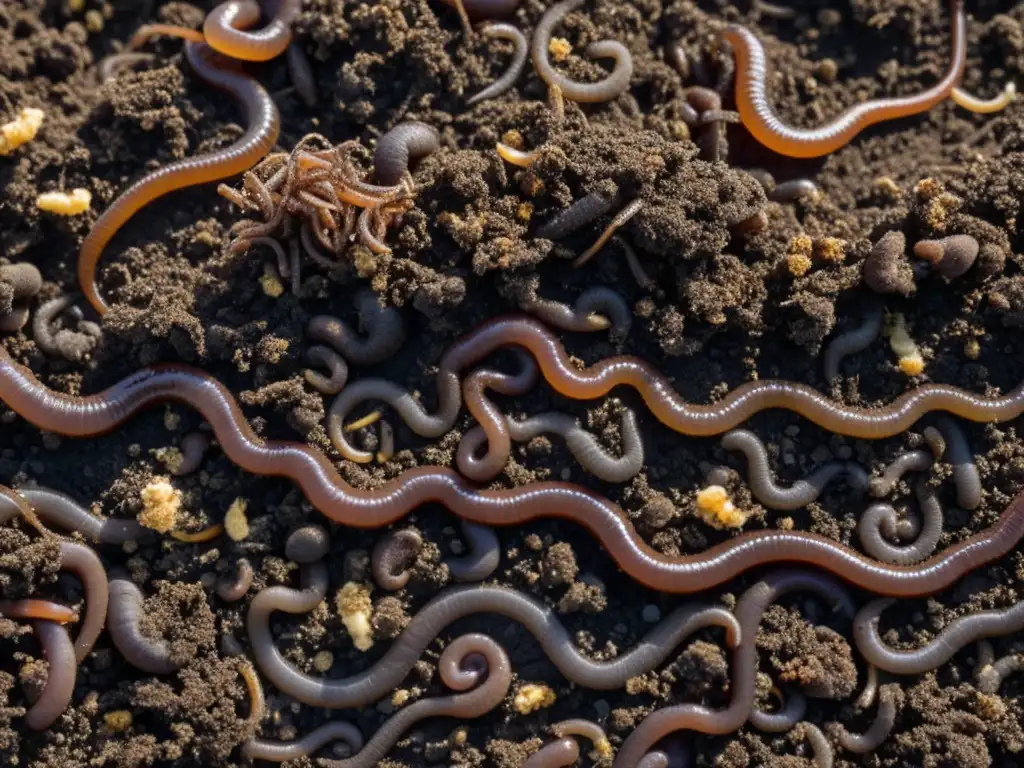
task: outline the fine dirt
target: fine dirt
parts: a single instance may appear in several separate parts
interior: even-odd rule
[[[334,452],[320,422],[330,403],[303,380],[306,323],[318,313],[356,322],[351,297],[364,284],[404,312],[410,336],[398,356],[352,376],[383,376],[434,403],[436,360],[456,337],[532,295],[572,302],[587,286],[609,285],[623,295],[635,315],[627,338],[561,333],[569,352],[587,364],[620,352],[642,357],[664,371],[687,399],[708,403],[748,379],[781,378],[805,382],[853,405],[882,404],[924,380],[950,383],[981,393],[1006,392],[1024,377],[1019,333],[1024,321],[1024,108],[1019,101],[997,115],[972,115],[948,101],[922,116],[877,126],[825,160],[799,162],[776,156],[730,123],[720,163],[706,160],[712,138],[680,120],[686,85],[720,87],[731,109],[730,69],[713,52],[722,22],[743,22],[763,39],[776,72],[770,95],[785,121],[811,127],[864,98],[916,92],[940,77],[950,56],[948,10],[943,0],[793,0],[789,19],[752,0],[590,0],[557,29],[578,52],[595,39],[621,39],[634,54],[631,94],[598,106],[566,103],[564,121],[554,119],[543,84],[529,66],[510,95],[467,109],[464,101],[504,71],[510,48],[479,37],[467,43],[454,10],[435,0],[307,1],[295,37],[312,61],[320,100],[313,108],[301,103],[282,59],[250,67],[281,108],[284,151],[311,132],[368,146],[402,119],[422,120],[440,129],[443,148],[415,168],[416,203],[386,235],[394,254],[344,261],[329,272],[306,259],[299,292],[270,296],[261,280],[271,252],[229,253],[230,228],[242,215],[209,185],[168,195],[134,216],[105,251],[99,270],[101,292],[111,305],[100,342],[81,360],[44,353],[28,326],[3,336],[4,346],[51,388],[75,394],[96,392],[149,363],[179,361],[199,365],[232,388],[261,436],[307,441],[327,453],[350,484],[371,488],[416,465],[451,465],[469,415],[437,441],[419,438],[392,417],[398,453],[384,465],[353,465]],[[0,619],[0,760],[30,766],[232,765],[253,728],[235,649],[248,647],[244,622],[247,599],[264,587],[297,581],[282,542],[298,524],[324,520],[288,482],[247,476],[212,447],[198,472],[171,480],[183,497],[176,528],[195,532],[221,520],[234,499],[248,500],[249,537],[189,545],[164,536],[149,544],[98,548],[107,567],[126,565],[147,596],[145,628],[189,664],[178,674],[154,678],[128,667],[105,635],[80,669],[73,704],[51,730],[36,734],[22,725],[27,690],[40,683],[40,655],[28,624]],[[101,84],[95,67],[149,20],[197,27],[215,3],[18,1],[0,5],[0,122],[33,105],[47,114],[38,138],[0,161],[0,263],[32,262],[46,280],[34,304],[77,290],[76,249],[98,215],[128,184],[162,163],[223,148],[242,134],[237,106],[190,74],[179,41],[161,37],[145,46],[155,59]],[[557,436],[516,446],[498,488],[557,478],[578,483],[619,502],[651,545],[668,554],[695,553],[734,534],[713,529],[696,514],[695,495],[711,467],[727,465],[734,503],[752,513],[744,529],[810,530],[856,547],[855,524],[867,502],[838,482],[806,509],[782,514],[760,507],[746,488],[746,463],[711,439],[680,436],[659,425],[632,391],[619,391],[603,402],[564,401],[542,384],[527,396],[498,402],[516,417],[557,409],[579,418],[614,454],[621,450],[619,411],[629,405],[639,414],[646,456],[643,472],[625,485],[601,483],[579,466]],[[519,685],[545,682],[557,694],[553,705],[523,716],[510,701],[477,721],[428,720],[407,735],[382,765],[517,766],[551,735],[546,726],[572,716],[597,720],[617,745],[655,707],[686,701],[726,707],[730,667],[720,631],[702,631],[661,668],[620,690],[594,693],[566,683],[519,624],[484,615],[459,622],[434,643],[404,685],[410,700],[443,694],[435,664],[445,644],[463,631],[486,630],[509,651]],[[556,608],[580,647],[600,659],[634,646],[657,617],[692,599],[731,606],[757,573],[694,599],[657,594],[626,578],[586,532],[567,523],[543,521],[499,531],[503,560],[492,580],[537,596]],[[202,426],[194,412],[177,406],[150,411],[107,437],[76,441],[42,433],[0,406],[0,483],[54,487],[108,517],[133,518],[142,510],[141,490],[166,471],[167,450]],[[1011,676],[994,696],[973,687],[974,646],[932,674],[902,680],[897,727],[869,764],[967,767],[1016,764],[1024,747],[1024,688]],[[375,645],[356,650],[332,599],[345,581],[371,582],[367,556],[384,532],[331,528],[331,599],[306,618],[276,617],[278,645],[307,671],[324,649],[330,677],[370,668],[419,607],[451,581],[443,559],[460,547],[456,517],[429,507],[403,520],[427,541],[404,590],[373,590]],[[799,596],[769,610],[759,633],[762,706],[772,707],[771,686],[800,686],[813,696],[809,720],[864,731],[875,716],[852,705],[866,678],[845,618]],[[903,313],[926,362],[923,376],[907,378],[884,337],[846,362],[833,388],[822,375],[821,350],[831,336],[860,324],[870,293],[860,269],[876,240],[891,230],[908,241],[970,233],[982,246],[977,264],[961,278],[918,275],[911,295],[886,295],[886,310]],[[1024,445],[1013,424],[964,426],[986,491],[976,512],[958,510],[948,463],[931,474],[947,514],[940,550],[990,525],[1024,483]],[[856,460],[874,474],[922,438],[927,419],[906,435],[873,443],[836,437],[791,414],[770,411],[746,424],[770,445],[773,470],[786,485],[833,458]],[[1013,605],[1024,585],[1024,558],[1014,553],[933,598],[903,602],[883,618],[889,642],[913,648],[960,614]],[[1024,6],[1009,0],[971,0],[966,90],[988,98],[1024,73]],[[609,181],[644,208],[618,233],[634,247],[655,288],[640,287],[614,241],[579,270],[569,263],[597,237],[607,218],[555,242],[533,236],[538,224]],[[0,593],[6,599],[35,595],[74,604],[81,586],[56,570],[55,546],[20,521],[0,530]],[[809,766],[810,748],[797,734],[769,735],[748,727],[728,737],[688,736],[702,766]],[[395,710],[391,700],[340,714],[299,705],[269,687],[264,737],[293,739],[331,718],[346,717],[369,737]],[[774,204],[747,168],[816,181],[821,196]],[[79,186],[93,192],[89,213],[65,219],[35,209],[37,194]],[[256,575],[246,600],[227,604],[213,590],[244,556]],[[493,147],[512,130],[542,156],[526,171],[502,162]],[[562,66],[574,77],[593,79],[602,67],[575,52]],[[529,31],[549,3],[525,0],[513,20]],[[906,480],[889,497],[901,514],[916,505]],[[665,53],[678,40],[690,57],[684,79]],[[998,658],[1021,647],[1012,635],[993,641]],[[0,281],[0,314],[11,312],[12,288]],[[861,764],[859,757],[837,749],[837,765]],[[356,440],[373,449],[377,432],[370,426]]]

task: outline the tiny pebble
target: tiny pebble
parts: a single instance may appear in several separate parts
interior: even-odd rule
[[[461,555],[465,550],[465,546],[461,541],[457,540],[450,541],[449,548],[453,555]]]
[[[598,720],[604,720],[610,712],[610,706],[604,699],[599,699],[594,704],[594,709],[597,714]]]
[[[567,468],[562,468],[560,475],[562,481],[569,481],[571,477],[571,471]]]
[[[645,622],[653,624],[658,622],[661,617],[661,612],[658,606],[650,604],[645,606],[642,612],[642,618]]]
[[[800,427],[797,425],[788,425],[784,430],[784,434],[790,437],[796,437],[800,432]]]

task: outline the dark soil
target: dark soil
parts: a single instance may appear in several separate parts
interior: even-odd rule
[[[662,368],[685,398],[706,403],[750,379],[786,378],[827,390],[820,351],[831,335],[858,325],[871,292],[861,281],[861,263],[884,232],[901,231],[908,242],[966,232],[983,245],[977,265],[957,281],[919,277],[910,296],[886,296],[887,310],[902,312],[927,362],[924,376],[909,380],[883,338],[847,362],[832,395],[849,404],[881,404],[927,379],[992,393],[1015,387],[1024,374],[1019,336],[1024,320],[1024,106],[984,117],[945,103],[925,115],[878,126],[826,160],[798,162],[775,156],[731,125],[726,162],[708,163],[679,117],[684,85],[717,85],[727,73],[711,53],[720,23],[737,20],[758,32],[779,75],[770,94],[784,120],[808,127],[867,97],[915,92],[940,77],[949,57],[948,13],[943,0],[794,0],[795,18],[775,19],[752,0],[592,0],[558,29],[578,50],[595,39],[622,39],[634,54],[631,94],[605,105],[567,105],[563,124],[554,121],[542,83],[529,66],[512,94],[467,110],[463,102],[504,70],[508,50],[481,38],[467,44],[453,9],[434,0],[308,0],[296,36],[314,64],[320,104],[307,108],[292,89],[283,59],[251,68],[281,107],[284,150],[311,131],[368,145],[402,119],[418,119],[440,128],[444,146],[416,169],[417,203],[387,235],[394,254],[326,270],[304,262],[300,295],[269,296],[260,285],[266,251],[232,255],[225,246],[240,214],[209,185],[169,195],[138,213],[104,252],[99,286],[112,307],[103,322],[103,340],[83,362],[46,355],[32,339],[31,324],[2,340],[9,351],[55,390],[91,394],[153,361],[183,361],[202,366],[235,391],[262,436],[308,441],[328,453],[351,484],[370,488],[418,464],[450,465],[469,416],[436,442],[418,438],[396,422],[397,455],[385,465],[351,465],[333,451],[320,423],[328,403],[303,380],[306,321],[325,312],[354,322],[351,296],[365,284],[406,313],[410,339],[396,358],[353,375],[388,377],[433,402],[436,362],[448,344],[525,293],[572,302],[587,286],[612,285],[634,309],[633,329],[620,344],[603,334],[563,335],[568,350],[587,364],[617,353],[635,354]],[[50,731],[35,734],[22,726],[25,682],[40,654],[27,625],[0,619],[0,759],[25,766],[237,765],[239,744],[251,736],[245,688],[225,637],[246,646],[245,607],[218,600],[213,586],[244,555],[257,572],[252,591],[296,580],[282,541],[301,522],[323,520],[288,482],[246,476],[213,447],[198,472],[172,480],[184,500],[178,527],[193,532],[219,521],[236,497],[248,500],[249,538],[101,549],[106,565],[127,565],[148,597],[146,630],[163,637],[187,665],[179,674],[155,679],[126,666],[105,636],[80,669],[73,705]],[[65,0],[21,0],[0,5],[0,122],[33,105],[47,113],[38,138],[0,161],[0,263],[32,262],[46,279],[39,300],[77,291],[76,250],[97,215],[130,183],[158,165],[225,146],[242,134],[236,106],[189,73],[177,40],[157,38],[153,65],[99,85],[95,66],[149,20],[197,26],[212,4],[88,0],[74,12]],[[745,489],[745,463],[713,440],[683,437],[658,425],[631,391],[590,403],[565,401],[542,386],[505,406],[518,416],[554,409],[570,412],[617,452],[619,403],[638,409],[647,457],[643,472],[626,485],[603,484],[584,472],[557,437],[518,446],[497,485],[509,487],[549,478],[578,482],[620,503],[650,543],[664,553],[694,553],[733,534],[712,529],[695,514],[694,496],[709,468],[722,463],[739,471],[731,488],[736,505],[753,511],[746,530],[793,527],[857,546],[854,527],[865,502],[837,483],[805,510],[781,514],[760,508]],[[467,629],[487,630],[510,651],[519,683],[545,682],[558,694],[554,706],[523,716],[507,704],[476,722],[425,722],[390,753],[387,765],[517,766],[550,735],[546,725],[574,716],[598,720],[617,744],[653,708],[687,700],[725,707],[730,669],[719,632],[703,631],[661,670],[599,695],[566,683],[524,629],[502,619],[479,617],[460,622],[433,645],[405,687],[421,696],[441,694],[433,669],[444,643]],[[495,579],[555,605],[582,648],[601,658],[631,647],[652,626],[644,619],[692,599],[657,594],[627,579],[585,531],[565,523],[542,521],[499,531],[504,557]],[[167,470],[157,455],[201,426],[194,412],[177,405],[139,416],[113,435],[89,440],[57,439],[0,410],[0,483],[52,486],[111,517],[132,518],[141,510],[140,490]],[[973,646],[932,674],[903,680],[897,726],[870,765],[1016,765],[1023,745],[1024,689],[1011,677],[994,697],[972,687]],[[809,720],[863,731],[874,716],[852,708],[866,669],[848,640],[849,622],[802,598],[770,609],[759,638],[766,707],[770,685],[801,685],[814,693]],[[421,509],[404,521],[428,541],[408,586],[394,595],[373,591],[376,643],[369,652],[356,651],[331,602],[302,620],[279,617],[278,641],[287,657],[307,667],[322,649],[334,653],[329,675],[346,676],[373,665],[410,616],[451,580],[442,562],[457,537],[457,519],[442,509]],[[934,472],[947,517],[940,549],[990,525],[1024,483],[1024,445],[1012,425],[965,425],[986,492],[977,512],[958,511],[947,464]],[[836,437],[790,414],[770,411],[747,424],[770,444],[775,472],[787,484],[832,458],[853,458],[874,473],[921,438],[927,420],[905,436],[871,443]],[[1024,558],[1014,553],[931,599],[905,602],[885,615],[891,642],[919,643],[958,615],[1013,604],[1024,583]],[[609,180],[645,207],[621,230],[658,286],[642,290],[614,243],[577,271],[567,262],[594,241],[603,222],[554,243],[532,236],[539,223]],[[972,0],[966,89],[988,98],[1024,73],[1024,6],[1009,0]],[[0,594],[78,599],[78,583],[55,572],[55,549],[30,528],[16,524],[0,532]],[[809,765],[806,742],[747,729],[728,737],[695,736],[700,764],[726,767]],[[366,556],[383,532],[332,527],[331,595],[347,580],[367,580]],[[297,704],[270,688],[264,736],[293,739],[335,715]],[[768,169],[777,180],[812,177],[824,194],[785,205],[769,202],[749,168]],[[62,219],[35,209],[37,194],[77,186],[94,194],[89,214]],[[502,163],[493,145],[511,130],[543,155],[529,171]],[[370,736],[392,712],[387,701],[344,715]],[[684,81],[664,55],[677,39],[699,63]],[[730,605],[757,574],[698,599]],[[515,21],[531,29],[549,3],[524,0]],[[593,78],[599,65],[574,54],[566,65],[573,76]],[[122,709],[134,715],[128,729],[113,728],[104,717]],[[810,270],[796,277],[788,255],[805,249]],[[905,481],[894,500],[901,513],[916,503]],[[998,656],[1020,647],[1013,636],[994,641]],[[758,210],[768,218],[761,232],[743,231]],[[858,757],[837,751],[837,764],[861,764]]]

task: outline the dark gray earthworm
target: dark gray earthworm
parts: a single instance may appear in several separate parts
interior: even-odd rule
[[[978,469],[962,428],[949,417],[941,416],[936,419],[936,424],[945,441],[945,460],[953,466],[953,478],[957,493],[957,502],[960,507],[969,510],[975,510],[981,502],[982,488]]]
[[[172,474],[176,476],[184,476],[192,473],[199,469],[210,443],[209,438],[203,432],[191,432],[182,439],[179,448],[182,458],[180,463],[171,469]]]
[[[170,660],[170,650],[163,640],[145,637],[139,627],[144,608],[144,597],[141,591],[132,581],[128,573],[120,568],[111,572],[110,583],[111,602],[108,629],[114,645],[129,664],[145,672],[156,675],[174,673],[183,665]]]
[[[691,758],[691,752],[688,746],[679,738],[670,738],[663,741],[661,747],[648,752],[637,764],[637,768],[690,768],[693,764]]]
[[[434,128],[424,123],[416,121],[409,121],[397,124],[378,140],[373,159],[377,184],[385,186],[398,185],[409,170],[410,163],[431,154],[440,148],[440,136]]]
[[[386,534],[379,539],[373,550],[371,560],[371,568],[374,580],[379,587],[388,591],[396,591],[405,587],[411,576],[409,567],[416,559],[423,546],[423,540],[419,533],[411,529],[403,529]]]
[[[313,524],[307,524],[293,531],[286,540],[285,549],[286,559],[302,564],[316,563],[326,557],[330,548],[330,540],[328,532],[321,526]]]
[[[935,460],[942,459],[945,454],[946,448],[946,444],[945,439],[940,431],[934,427],[928,425],[923,432],[923,436],[926,444],[931,451]]]
[[[102,631],[107,620],[107,613],[110,600],[110,592],[107,575],[99,558],[90,547],[74,542],[60,541],[60,569],[74,574],[82,583],[84,591],[85,615],[74,643],[76,660],[80,663],[88,656]]]
[[[449,557],[444,560],[454,581],[462,583],[483,581],[492,575],[499,565],[501,556],[500,544],[496,532],[491,527],[460,519],[460,525],[463,540],[469,550],[468,554],[456,557]]]
[[[602,188],[594,191],[574,202],[566,209],[560,212],[539,227],[536,232],[536,237],[552,240],[560,239],[605,215],[618,205],[619,199],[617,191]]]
[[[892,649],[882,640],[879,627],[881,613],[896,602],[888,597],[868,602],[858,613],[853,625],[855,645],[867,662],[887,672],[904,675],[918,675],[934,670],[946,662],[963,647],[982,638],[1002,636],[1024,629],[1024,600],[1004,610],[987,610],[957,618],[946,625],[939,634],[918,650],[901,651]]]
[[[483,26],[482,33],[484,37],[503,39],[513,43],[513,51],[512,60],[504,74],[477,94],[466,101],[468,107],[486,100],[498,97],[511,89],[522,73],[528,57],[529,45],[527,38],[518,28],[511,24],[491,22]]]
[[[375,701],[394,690],[442,630],[457,619],[479,613],[499,613],[522,624],[537,640],[551,661],[568,680],[588,688],[611,690],[621,687],[630,678],[651,670],[667,658],[682,640],[703,627],[718,626],[726,628],[730,643],[736,643],[737,624],[732,614],[721,608],[687,606],[675,610],[632,649],[607,662],[593,662],[580,653],[554,611],[542,603],[513,590],[490,586],[454,587],[440,594],[420,610],[378,663],[370,669],[343,679],[326,679],[310,676],[294,667],[276,648],[270,629],[270,615],[277,610],[298,614],[312,611],[327,594],[327,566],[318,562],[301,569],[302,590],[278,586],[263,590],[251,601],[247,622],[251,648],[261,673],[281,691],[308,705],[329,708],[353,708]]]
[[[884,743],[889,736],[895,723],[897,712],[895,690],[896,686],[886,685],[880,688],[878,695],[878,710],[874,721],[867,731],[862,734],[852,734],[841,724],[835,723],[837,741],[847,751],[857,754],[866,754],[874,751]]]
[[[294,741],[283,741],[255,738],[244,743],[242,747],[242,756],[250,760],[261,760],[280,763],[312,756],[325,745],[334,742],[343,742],[348,746],[352,754],[357,754],[363,747],[363,738],[357,727],[348,721],[331,721],[318,727],[301,738]]]
[[[97,324],[87,321],[80,321],[78,330],[62,329],[55,332],[52,327],[58,316],[73,304],[74,296],[61,296],[43,303],[36,309],[32,325],[34,342],[47,354],[62,357],[71,361],[80,361],[94,348],[103,333]]]
[[[624,45],[616,41],[604,40],[591,43],[586,48],[586,55],[591,58],[610,58],[615,60],[613,71],[597,83],[581,83],[564,76],[554,68],[549,58],[549,46],[554,29],[566,15],[582,6],[585,0],[563,0],[549,7],[534,29],[531,45],[531,55],[535,71],[547,85],[559,87],[565,98],[579,102],[600,102],[612,100],[628,90],[633,71],[633,64],[630,52]]]
[[[623,339],[628,336],[632,322],[632,311],[622,296],[613,289],[601,285],[586,289],[576,300],[573,306],[560,302],[536,297],[531,300],[519,301],[519,308],[549,324],[563,330],[573,332],[584,332],[599,331],[611,328],[610,333],[614,339]]]
[[[237,561],[234,579],[227,579],[221,578],[216,585],[216,594],[223,600],[227,602],[236,602],[242,599],[251,587],[254,576],[253,568],[247,559],[242,558]]]
[[[904,546],[894,545],[884,539],[883,534],[902,533],[895,509],[887,503],[874,504],[862,513],[857,526],[858,537],[864,550],[872,557],[883,562],[906,566],[921,562],[934,552],[942,533],[944,516],[935,488],[923,480],[916,483],[915,492],[921,511],[922,524],[912,527],[910,533],[916,537],[912,543]]]
[[[878,337],[882,331],[884,316],[884,309],[882,303],[875,301],[870,301],[866,307],[862,324],[858,327],[837,336],[828,344],[824,352],[823,359],[824,374],[827,381],[832,382],[840,375],[840,366],[843,359],[848,356],[861,352],[873,343]]]
[[[802,692],[795,690],[789,690],[785,695],[782,708],[778,711],[773,713],[768,713],[756,707],[752,709],[748,722],[754,727],[761,731],[769,733],[784,733],[789,731],[805,718],[807,710],[807,698]]]
[[[560,738],[543,746],[529,757],[526,762],[522,764],[522,768],[565,768],[575,765],[580,756],[579,746],[574,738]]]
[[[32,624],[48,666],[46,682],[38,698],[25,714],[25,724],[32,730],[40,731],[49,728],[66,709],[70,703],[74,692],[78,666],[74,647],[66,629],[59,624],[49,621],[34,621]]]
[[[868,486],[868,478],[864,469],[854,462],[829,462],[815,470],[807,477],[797,481],[787,488],[777,485],[772,476],[767,450],[759,437],[748,430],[732,430],[722,437],[721,445],[729,451],[741,451],[748,461],[748,483],[753,494],[758,501],[773,510],[788,511],[799,509],[816,500],[827,484],[840,475],[844,476],[848,485],[855,491],[862,491]]]
[[[306,356],[310,363],[325,367],[329,372],[329,376],[325,376],[319,372],[311,369],[305,369],[303,373],[305,380],[324,395],[334,395],[342,390],[347,382],[349,374],[348,365],[340,353],[333,349],[324,345],[315,345],[306,350]]]
[[[4,315],[0,315],[0,332],[15,332],[21,330],[28,321],[30,312],[27,301],[36,295],[42,287],[42,276],[38,269],[32,264],[25,262],[21,262],[13,264],[0,266],[0,281],[10,285],[14,304],[10,312]]]
[[[777,184],[767,196],[770,201],[781,203],[788,203],[793,202],[805,196],[816,196],[820,194],[818,186],[811,179],[801,178],[799,179],[794,179]]]
[[[366,338],[362,338],[347,324],[332,316],[320,315],[311,319],[307,328],[307,337],[329,345],[340,353],[348,363],[358,366],[368,366],[388,359],[401,349],[406,337],[405,325],[400,311],[392,307],[382,307],[376,294],[369,290],[359,290],[353,301],[359,317],[360,328],[366,333]]]
[[[154,533],[133,520],[122,520],[104,519],[97,517],[69,497],[59,492],[44,488],[23,488],[16,491],[32,508],[41,519],[54,526],[78,532],[90,540],[106,544],[122,544],[128,541],[140,541],[152,537]],[[0,525],[17,513],[17,505],[7,496],[0,494]]]
[[[802,730],[805,737],[810,744],[814,753],[813,762],[816,768],[832,768],[834,764],[834,751],[828,739],[818,726],[808,722],[803,722],[798,725]]]
[[[317,102],[317,90],[311,64],[304,50],[297,43],[292,42],[285,51],[286,63],[290,79],[300,98],[306,106],[313,107]]]
[[[156,55],[151,53],[135,52],[123,52],[107,56],[100,60],[96,66],[97,77],[101,85],[112,77],[120,75],[124,70],[132,69],[141,64],[150,64],[156,60]]]
[[[868,486],[869,493],[876,498],[886,497],[893,489],[906,472],[926,472],[931,468],[934,462],[934,457],[931,451],[918,449],[908,451],[900,455],[887,466],[880,477],[870,479]]]
[[[990,643],[986,639],[978,642],[979,650],[979,659],[974,671],[976,684],[981,692],[988,694],[993,694],[997,693],[1002,681],[1009,675],[1024,669],[1024,655],[1017,653],[1012,653],[998,660],[994,659],[994,652]]]
[[[624,483],[636,476],[643,467],[644,459],[643,443],[635,412],[625,407],[621,413],[620,433],[623,443],[623,454],[618,457],[611,454],[594,435],[581,426],[575,418],[563,413],[551,412],[536,415],[520,421],[506,416],[504,424],[510,438],[516,442],[527,442],[542,434],[555,434],[564,439],[575,460],[588,472],[609,483]],[[495,473],[496,456],[489,449],[481,460],[476,457],[481,446],[490,445],[486,427],[476,426],[465,433],[459,445],[457,460],[460,473],[477,482],[489,482],[503,469],[508,459],[507,454]]]
[[[854,610],[852,600],[839,582],[815,571],[781,570],[771,573],[746,591],[735,606],[734,615],[740,627],[740,643],[733,647],[732,680],[731,686],[732,698],[729,707],[723,710],[714,710],[702,705],[686,703],[657,709],[639,724],[621,746],[612,768],[635,768],[660,740],[677,731],[692,730],[709,734],[724,735],[736,731],[747,721],[754,706],[758,655],[756,645],[757,629],[764,611],[783,595],[796,590],[810,590],[852,615]]]
[[[444,685],[458,693],[442,697],[421,699],[401,710],[384,723],[358,753],[347,759],[330,761],[333,768],[372,768],[379,763],[410,728],[423,719],[435,717],[453,717],[461,719],[471,719],[482,716],[500,704],[509,690],[512,680],[511,664],[504,649],[488,636],[476,633],[461,635],[445,648],[438,663],[439,674]],[[311,747],[318,747],[329,740],[317,728],[302,741]],[[282,746],[277,744],[257,741],[265,754],[268,746]]]

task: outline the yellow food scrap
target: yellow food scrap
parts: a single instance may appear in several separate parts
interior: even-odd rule
[[[141,491],[141,497],[143,504],[143,509],[138,516],[138,522],[145,527],[149,528],[161,533],[166,533],[174,529],[178,512],[181,506],[181,492],[173,487],[167,477],[158,477]]]
[[[9,154],[23,144],[34,139],[44,119],[44,112],[37,108],[23,108],[16,119],[0,126],[0,156]]]
[[[263,292],[268,296],[272,298],[277,298],[281,296],[285,290],[282,282],[275,274],[265,273],[260,278],[260,282]]]
[[[318,672],[325,673],[330,670],[334,660],[333,653],[327,650],[324,650],[317,653],[313,659],[313,666]]]
[[[566,39],[557,37],[552,37],[549,42],[548,49],[552,59],[556,62],[561,62],[565,60],[572,51],[572,46]]]
[[[529,202],[522,202],[517,209],[517,218],[524,222],[529,222],[532,217],[534,210],[533,204]]]
[[[109,712],[104,715],[104,724],[107,731],[115,733],[122,732],[130,728],[133,722],[133,714],[128,710],[118,710]]]
[[[75,188],[70,194],[63,192],[50,192],[39,195],[36,201],[37,209],[65,216],[77,215],[89,210],[91,203],[91,192],[83,188]]]
[[[732,502],[726,489],[718,485],[712,485],[698,491],[696,499],[697,513],[711,526],[719,529],[728,528],[739,528],[744,525],[748,517],[748,513],[738,509]]]
[[[900,312],[891,316],[888,332],[890,345],[893,351],[898,357],[898,366],[904,374],[912,377],[921,375],[925,367],[925,361],[916,343],[909,334],[904,316]]]
[[[520,131],[514,129],[510,129],[503,134],[501,142],[515,149],[522,150],[525,145],[525,141]]]
[[[224,526],[227,533],[232,540],[236,541],[240,541],[248,537],[250,530],[246,514],[247,506],[247,500],[240,497],[233,501],[226,513],[224,521]]]
[[[94,9],[91,9],[85,13],[85,24],[88,31],[92,33],[96,33],[102,31],[104,27],[104,20],[102,14],[98,11]]]
[[[613,748],[608,739],[603,737],[594,742],[594,749],[590,756],[598,761],[610,759],[613,753]]]
[[[812,267],[812,260],[807,256],[801,254],[789,253],[786,258],[787,267],[790,273],[795,277],[801,277],[807,273]]]
[[[393,707],[398,708],[404,705],[411,697],[411,692],[406,689],[398,689],[392,694],[391,702]]]
[[[85,5],[85,0],[69,0],[68,7],[72,13],[76,13],[80,12],[84,9]]]
[[[845,255],[845,241],[841,239],[832,237],[827,237],[820,240],[817,245],[817,251],[818,255],[823,261],[831,263],[840,263],[844,261]]]
[[[875,180],[875,186],[881,191],[893,199],[899,199],[902,195],[902,190],[894,179],[888,176],[882,176]]]
[[[336,600],[337,609],[346,628],[352,638],[353,643],[358,650],[365,651],[373,646],[373,635],[371,622],[372,604],[369,587],[355,582],[347,582],[339,591]]]
[[[531,684],[521,686],[514,697],[513,705],[519,713],[525,715],[543,708],[551,707],[557,699],[556,695],[552,689],[545,684]]]
[[[192,532],[172,531],[170,535],[176,540],[183,543],[203,543],[211,541],[221,535],[224,531],[224,526],[218,523],[197,532]]]

